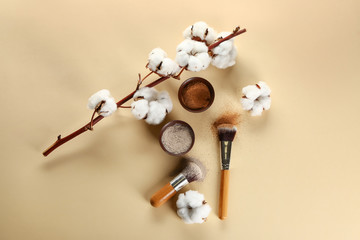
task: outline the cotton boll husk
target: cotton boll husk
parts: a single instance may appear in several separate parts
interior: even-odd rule
[[[196,54],[196,58],[198,58],[202,63],[202,69],[200,70],[205,70],[209,65],[212,59],[211,58],[207,52],[202,52],[204,53],[200,53]]]
[[[261,90],[255,85],[251,85],[244,87],[242,90],[242,92],[248,99],[253,100],[257,99],[261,94]]]
[[[166,115],[166,109],[163,105],[156,101],[153,101],[149,103],[149,111],[147,115],[147,117],[145,121],[149,124],[156,125],[162,122],[164,119]]]
[[[166,76],[173,75],[180,71],[180,69],[179,65],[172,60],[173,59],[168,58],[164,58],[162,62],[160,70],[157,70],[156,73],[161,74],[159,75]]]
[[[136,118],[140,120],[145,118],[149,110],[149,104],[147,100],[145,99],[139,99],[141,100],[134,101],[131,105],[132,110],[131,111],[132,113],[135,117]]]
[[[251,100],[247,98],[242,98],[240,99],[241,103],[241,104],[244,110],[251,110],[253,108],[254,104],[254,100]]]
[[[110,97],[110,93],[109,90],[105,89],[102,89],[91,96],[88,100],[88,108],[91,109],[95,109],[98,104],[102,101],[105,100]]]
[[[168,92],[164,91],[163,91],[158,94],[157,99],[156,101],[160,103],[160,104],[164,106],[168,114],[169,113],[171,112],[173,108],[173,104],[169,95]]]
[[[117,105],[114,99],[115,98],[108,98],[104,101],[106,101],[102,107],[101,108],[99,112],[99,114],[105,117],[109,116],[117,110]]]
[[[202,70],[202,68],[203,64],[201,60],[194,56],[190,56],[189,59],[187,69],[190,71],[197,72]]]
[[[256,100],[259,101],[262,106],[264,110],[269,110],[271,105],[271,98],[268,96],[261,96]]]
[[[143,87],[144,88],[140,88],[138,91],[137,90],[133,96],[134,100],[135,99],[139,97],[142,97],[150,102],[156,100],[158,92],[155,88]]]
[[[175,59],[178,64],[182,67],[186,66],[188,63],[190,56],[191,55],[189,55],[184,51],[178,51],[176,55],[176,59]]]
[[[209,215],[211,211],[211,207],[207,204],[205,204],[201,206],[196,208],[190,209],[191,214],[190,218],[193,223],[202,223],[206,220]]]
[[[260,86],[261,90],[261,96],[269,96],[271,92],[271,90],[268,85],[264,82],[261,81],[257,84]]]
[[[251,115],[254,116],[259,116],[261,115],[263,111],[263,107],[261,103],[258,101],[254,101],[254,105],[251,111]]]

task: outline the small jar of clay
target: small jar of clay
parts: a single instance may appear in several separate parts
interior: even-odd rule
[[[180,87],[178,93],[178,97],[181,104],[188,111],[196,113],[205,111],[211,106],[214,100],[215,96],[214,90],[211,84],[206,79],[198,77],[192,77],[183,82]]]
[[[193,146],[195,138],[195,135],[193,130],[189,124],[183,121],[178,120],[174,120],[164,125],[161,131],[159,140],[161,146],[164,151],[173,156],[177,156],[185,154],[190,151]]]

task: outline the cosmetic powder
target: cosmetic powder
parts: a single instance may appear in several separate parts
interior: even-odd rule
[[[191,127],[187,123],[180,121],[174,121],[169,123],[164,126],[160,138],[160,144],[163,149],[168,153],[172,155],[181,155],[187,153],[192,148],[194,141],[194,133]]]
[[[209,89],[204,83],[200,82],[196,82],[194,83],[188,84],[185,88],[183,94],[184,102],[186,106],[192,109],[200,109],[206,107],[207,107],[210,102],[211,98],[210,97],[210,93]]]
[[[206,79],[198,77],[193,77],[184,81],[179,88],[178,97],[181,104],[185,109],[191,112],[202,112],[208,109],[212,104],[214,100],[215,95],[214,90],[211,84]]]

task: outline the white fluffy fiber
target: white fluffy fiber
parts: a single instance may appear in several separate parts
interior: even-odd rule
[[[138,119],[144,119],[149,124],[156,125],[162,122],[167,114],[171,112],[173,108],[172,102],[168,92],[164,91],[159,92],[153,88],[143,87],[136,92],[133,97],[135,101],[131,105],[132,110],[132,114]]]
[[[211,211],[211,207],[206,203],[204,201],[204,195],[196,191],[190,190],[188,191],[180,194],[176,203],[178,209],[177,212],[178,216],[186,223],[188,224],[199,223],[203,223],[207,218]]]
[[[232,66],[236,63],[237,51],[237,50],[234,44],[234,39],[230,39],[221,43],[211,51],[215,54],[214,55],[211,63],[216,67],[222,69]],[[232,33],[229,32],[223,32],[218,35],[218,39],[223,38],[224,38]]]
[[[145,120],[148,124],[155,125],[160,124],[164,119],[166,115],[166,108],[160,103],[156,101],[153,101],[149,103],[149,111]]]
[[[198,37],[202,40],[207,41],[205,42],[209,45],[210,44],[214,41],[216,37],[216,33],[214,29],[210,27],[204,22],[200,21],[201,22],[197,22],[194,24],[185,29],[185,30],[183,33],[184,38],[187,39],[191,39],[194,37]]]
[[[211,61],[211,58],[208,53],[208,48],[205,43],[189,39],[185,39],[184,41],[177,46],[177,50],[176,61],[181,67],[187,66],[187,70],[197,72],[206,69],[209,65]]]
[[[98,110],[98,113],[104,117],[110,116],[111,114],[117,110],[117,105],[113,97],[111,97],[109,90],[105,89],[104,89],[102,90],[101,90],[92,95],[88,100],[88,108],[91,109],[95,109],[101,101],[105,101],[106,102],[102,105],[101,109]]]
[[[138,98],[142,98],[147,100],[148,101],[152,101],[156,100],[158,93],[158,92],[155,88],[143,87],[136,91],[133,96],[134,99]]]
[[[180,67],[179,66],[176,62],[169,58],[167,58],[167,55],[165,51],[160,48],[154,48],[150,53],[148,59],[148,63],[147,67],[152,71],[162,76],[173,76],[180,71]]]
[[[251,115],[254,116],[258,116],[262,114],[263,110],[267,110],[270,109],[271,104],[271,100],[270,96],[271,90],[268,85],[264,82],[260,81],[258,84],[252,85],[247,86],[242,89],[243,96],[241,99],[241,103],[244,110],[246,110],[250,111]]]
[[[135,117],[136,118],[140,120],[140,119],[144,119],[149,111],[149,104],[148,100],[144,99],[139,99],[141,100],[134,101],[131,105],[131,111],[132,113]]]

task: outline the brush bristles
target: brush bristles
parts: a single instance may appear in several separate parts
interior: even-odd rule
[[[194,159],[188,159],[186,163],[186,167],[183,169],[182,174],[185,176],[189,183],[195,181],[201,181],[205,178],[206,172],[204,165],[198,160]]]
[[[218,131],[218,136],[220,141],[233,141],[234,138],[236,133],[237,129],[236,127],[230,124],[222,124],[217,127]]]

